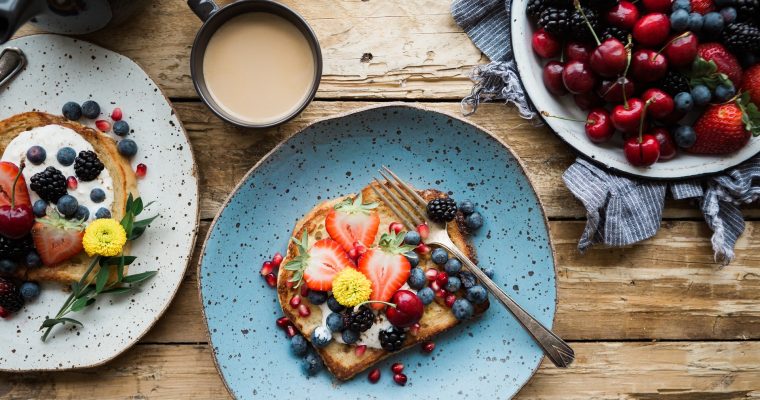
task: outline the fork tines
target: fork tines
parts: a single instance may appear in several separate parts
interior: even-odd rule
[[[391,210],[404,224],[408,229],[413,230],[419,225],[426,223],[426,208],[427,202],[409,185],[401,179],[387,167],[383,166],[378,172],[386,180],[386,184],[375,178],[373,179],[382,190],[378,190],[375,186],[370,186],[375,193]]]

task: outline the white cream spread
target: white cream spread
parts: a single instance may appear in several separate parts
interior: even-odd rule
[[[56,156],[59,149],[66,147],[72,148],[78,153],[85,150],[94,151],[93,146],[86,140],[73,130],[59,125],[49,125],[31,129],[20,134],[10,142],[2,156],[2,161],[7,161],[18,165],[30,147],[37,145],[46,150],[46,160],[39,165],[35,165],[27,160],[24,175],[28,188],[31,183],[31,177],[49,166],[55,167],[67,178],[71,176],[76,176],[73,163],[69,166],[64,166],[59,163]],[[78,186],[75,190],[68,189],[68,194],[76,198],[79,204],[87,207],[90,213],[90,220],[95,219],[95,214],[101,206],[111,211],[114,199],[112,179],[108,170],[104,169],[95,180],[86,182],[78,180]],[[90,197],[90,192],[96,188],[101,188],[105,193],[105,199],[99,203],[93,202]],[[29,188],[32,204],[41,197]]]

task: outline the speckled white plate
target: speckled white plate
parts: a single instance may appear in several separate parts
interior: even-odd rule
[[[157,213],[161,215],[139,240],[133,243],[131,253],[138,257],[128,272],[137,273],[148,270],[159,270],[158,274],[143,285],[138,292],[121,296],[102,296],[91,309],[71,315],[83,323],[85,327],[56,327],[47,342],[42,342],[38,328],[47,315],[54,315],[67,297],[60,284],[44,284],[41,296],[9,319],[0,320],[0,371],[60,370],[97,366],[112,359],[137,342],[154,324],[167,308],[178,288],[190,259],[196,235],[198,216],[198,184],[193,156],[188,139],[172,107],[159,88],[138,65],[126,57],[86,42],[61,36],[44,34],[29,36],[10,41],[4,46],[15,46],[23,50],[29,60],[26,69],[7,86],[0,90],[0,120],[21,112],[35,110],[60,114],[62,105],[68,101],[83,102],[91,98],[99,103],[104,114],[116,107],[122,108],[125,117],[134,133],[130,136],[138,143],[139,151],[132,161],[133,166],[144,162],[148,167],[147,176],[139,181],[140,196],[146,201],[156,201],[143,214],[149,216]]]

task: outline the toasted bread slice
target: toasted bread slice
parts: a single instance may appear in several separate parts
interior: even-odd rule
[[[382,349],[369,348],[361,355],[357,355],[355,351],[356,346],[343,344],[333,340],[325,347],[317,350],[329,371],[338,379],[347,380],[392,354]],[[426,306],[417,336],[408,334],[404,346],[404,350],[421,342],[429,340],[459,323],[451,311],[439,297],[434,302]],[[291,272],[280,266],[278,274],[278,296],[280,304],[285,314],[309,341],[312,331],[322,323],[322,312],[319,306],[311,305],[307,299],[303,299],[312,309],[309,317],[301,317],[296,310],[289,305],[289,299],[298,291],[288,288],[286,283],[292,276]],[[324,224],[327,213],[336,204],[346,197],[342,197],[319,204],[296,224],[293,237],[300,238],[304,229],[308,232],[310,243],[328,236]],[[381,205],[376,209],[380,217],[380,227],[375,242],[376,243],[392,221],[399,221],[390,209],[382,202],[368,185],[362,191],[364,202],[376,202]],[[461,249],[475,262],[476,258],[474,249],[467,239],[462,228],[455,223],[449,223],[448,228],[449,234],[456,245]],[[298,250],[296,244],[290,243],[285,257],[282,263],[283,266],[297,254]],[[437,266],[430,260],[429,254],[420,257],[420,267],[426,270]],[[419,193],[428,200],[443,196],[443,193],[433,190],[427,190]],[[488,302],[475,308],[477,316],[488,308]]]
[[[34,128],[55,124],[68,128],[74,131],[92,145],[97,155],[108,171],[113,181],[114,200],[111,212],[114,219],[121,220],[126,210],[126,204],[129,193],[137,197],[137,184],[135,175],[127,160],[119,154],[114,140],[105,134],[101,133],[96,130],[58,116],[40,112],[26,112],[0,121],[0,154],[4,152],[9,143],[21,133]],[[83,252],[59,265],[51,267],[29,268],[19,268],[17,274],[25,279],[43,281],[55,281],[65,283],[80,280],[89,265],[90,258]],[[26,177],[28,185],[30,177]]]

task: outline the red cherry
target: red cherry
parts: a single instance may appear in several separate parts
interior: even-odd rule
[[[639,81],[644,82],[652,82],[664,77],[667,72],[668,66],[668,62],[665,56],[659,54],[652,50],[646,49],[641,49],[633,53],[630,67],[632,75]]]
[[[531,42],[533,50],[540,56],[544,58],[551,58],[557,56],[560,52],[561,44],[554,36],[547,32],[542,27],[533,33]]]
[[[592,70],[603,77],[614,77],[621,73],[625,70],[627,63],[627,54],[624,44],[617,39],[611,38],[601,43],[592,53],[590,57],[589,64]]]
[[[642,136],[640,141],[638,137],[632,137],[626,140],[624,147],[624,151],[626,158],[631,165],[639,167],[649,166],[655,163],[658,159],[660,155],[660,146],[655,136],[647,134]]]
[[[607,80],[603,81],[595,93],[606,101],[612,103],[618,103],[622,102],[627,98],[632,97],[635,91],[635,86],[633,81],[624,76],[623,77],[619,77],[613,80]]]
[[[592,90],[596,83],[596,79],[589,67],[588,64],[580,61],[570,61],[565,66],[562,73],[563,82],[568,91],[575,94],[588,92]]]
[[[589,110],[595,107],[603,105],[603,101],[597,94],[592,91],[580,94],[574,94],[573,98],[577,106],[582,110]]]
[[[644,16],[636,22],[632,32],[634,39],[639,43],[645,46],[652,47],[658,46],[666,40],[670,30],[670,22],[667,16],[662,13],[651,13]]]
[[[606,19],[609,24],[631,31],[639,17],[639,9],[631,2],[623,0],[609,10],[606,15]]]
[[[395,326],[402,328],[407,328],[418,322],[422,317],[424,306],[418,296],[413,292],[406,290],[400,290],[395,292],[390,301],[396,306],[394,307],[386,307],[386,316],[389,322]]]
[[[666,117],[672,113],[674,109],[674,102],[672,97],[664,91],[654,88],[652,88],[645,91],[642,96],[642,100],[645,102],[651,100],[651,104],[647,108],[647,115],[655,119],[661,119]]]
[[[571,61],[577,61],[588,62],[590,58],[593,49],[590,45],[586,43],[574,42],[567,42],[564,48],[564,56],[566,60]]]
[[[10,195],[10,204],[0,206],[0,234],[12,239],[20,239],[29,233],[35,222],[35,218],[31,206],[27,204],[20,204],[16,203],[16,191],[17,183],[25,184],[22,173],[25,167],[23,161],[12,183],[12,187]]]
[[[672,138],[667,129],[660,127],[652,129],[649,133],[654,136],[657,140],[659,144],[660,153],[658,161],[663,161],[671,159],[676,156],[676,146]]]
[[[629,133],[638,132],[643,112],[644,102],[638,98],[628,99],[628,105],[618,105],[613,108],[611,115],[612,122],[616,129]]]
[[[567,93],[567,91],[562,78],[562,73],[564,68],[563,64],[557,61],[550,61],[544,66],[542,76],[544,84],[549,92],[555,95],[563,95]]]
[[[588,114],[585,126],[585,131],[588,138],[595,143],[603,143],[610,139],[614,133],[614,128],[612,125],[608,111],[603,108],[595,108]]]
[[[671,66],[676,67],[685,67],[690,65],[697,56],[698,41],[697,36],[690,32],[685,33],[671,40],[665,47],[664,52]]]
[[[643,0],[642,2],[645,9],[649,12],[670,13],[672,0]]]

